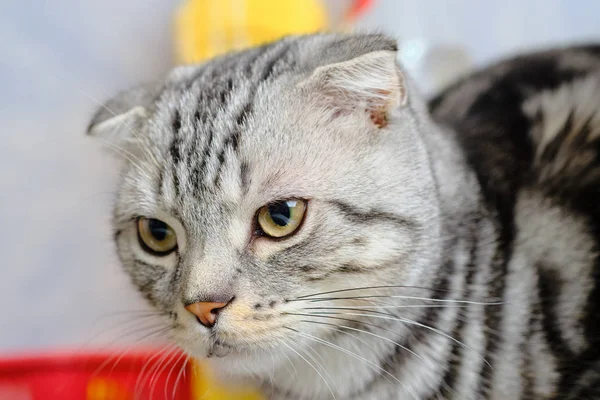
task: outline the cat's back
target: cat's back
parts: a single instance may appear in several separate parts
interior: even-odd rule
[[[435,119],[454,128],[471,164],[479,175],[488,195],[507,195],[526,185],[544,186],[548,190],[574,194],[588,185],[600,182],[599,160],[600,126],[600,44],[560,49],[530,54],[506,60],[479,71],[459,81],[431,101],[430,108]]]
[[[589,394],[600,395],[600,230],[600,45],[567,48],[525,55],[495,64],[457,82],[430,102],[431,115],[440,123],[452,127],[471,167],[476,173],[489,209],[496,217],[500,243],[506,262],[498,264],[496,278],[503,277],[502,297],[514,304],[502,318],[501,324],[516,326],[503,339],[505,349],[516,343],[529,353],[518,372],[498,372],[498,377],[515,373],[535,388],[543,387],[566,398],[585,398]]]
[[[596,234],[600,234],[600,44],[566,48],[530,54],[503,61],[468,76],[450,87],[430,102],[430,109],[436,121],[453,128],[470,164],[477,174],[487,200],[499,207],[508,208],[520,191],[532,189],[591,219]]]

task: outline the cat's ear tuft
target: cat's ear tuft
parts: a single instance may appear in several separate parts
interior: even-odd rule
[[[140,140],[140,130],[147,119],[148,115],[148,110],[155,98],[155,93],[150,87],[139,87],[119,94],[109,100],[100,107],[91,120],[87,129],[87,135],[101,139],[108,147],[121,148],[131,151],[134,144]]]
[[[309,86],[318,93],[319,97],[325,99],[325,106],[335,110],[334,116],[359,110],[363,110],[368,113],[370,118],[377,127],[382,128],[388,124],[389,113],[395,108],[405,105],[407,101],[407,93],[404,79],[396,60],[397,52],[384,50],[371,52],[347,61],[327,65],[316,68],[311,77],[300,85]]]

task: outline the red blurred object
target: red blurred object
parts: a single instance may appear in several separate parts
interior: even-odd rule
[[[111,353],[97,353],[87,354],[79,353],[51,354],[0,359],[0,400],[150,400],[191,400],[190,366],[184,364],[186,358],[180,353],[170,353],[150,351],[129,354]]]
[[[348,17],[352,19],[356,18],[358,16],[363,13],[372,5],[373,1],[371,0],[356,0],[353,4],[351,9],[350,9]]]

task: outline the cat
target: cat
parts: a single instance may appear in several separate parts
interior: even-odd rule
[[[600,46],[572,47],[526,55],[498,63],[467,76],[427,103],[398,63],[396,40],[381,34],[318,34],[288,37],[269,44],[221,56],[202,65],[178,67],[163,81],[142,85],[113,97],[92,118],[88,131],[122,156],[124,163],[114,211],[114,235],[121,262],[137,288],[163,316],[172,341],[192,357],[206,359],[226,382],[256,382],[270,399],[576,399],[600,396]]]

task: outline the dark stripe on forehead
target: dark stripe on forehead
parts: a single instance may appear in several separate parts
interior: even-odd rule
[[[274,54],[269,54],[270,58],[266,60],[265,65],[261,65],[261,72],[259,82],[265,81],[275,77],[274,73],[279,65],[281,65],[286,61],[285,55],[288,51],[290,47],[290,44],[286,42],[280,42],[278,46],[277,45],[272,53]]]
[[[220,184],[220,180],[221,172],[225,159],[225,152],[227,148],[227,144],[226,142],[224,146],[221,150],[217,157],[218,164],[213,181],[213,185],[216,187]]]
[[[245,161],[242,161],[240,165],[240,171],[242,191],[245,193],[247,193],[249,189],[249,185],[251,177],[250,176],[251,173],[249,164]]]
[[[160,168],[159,171],[158,182],[157,180],[158,196],[161,197],[162,197],[164,192],[165,178],[164,180],[164,168]]]
[[[170,153],[172,157],[174,163],[179,163],[181,160],[180,147],[180,136],[179,134],[181,126],[181,117],[179,111],[175,110],[172,120],[171,125],[172,136],[172,140],[170,148]]]
[[[194,122],[194,134],[193,144],[190,149],[189,154],[189,169],[192,186],[197,192],[199,187],[199,181],[201,181],[204,174],[208,155],[212,145],[214,128],[212,122],[215,116],[211,116],[211,111],[209,105],[209,99],[206,91],[201,90],[198,96]],[[202,139],[203,145],[200,145]]]
[[[209,158],[210,153],[214,136],[213,130],[212,129],[208,131],[208,137],[206,145],[203,150],[201,154],[201,163],[195,176],[196,179],[200,179],[202,173],[203,174],[204,173],[208,158]]]
[[[250,78],[254,69],[255,65],[260,58],[272,47],[272,44],[268,44],[255,48],[253,53],[248,55],[248,56],[241,59],[239,63],[247,77]]]
[[[181,143],[180,137],[181,121],[181,117],[179,111],[175,110],[172,120],[171,124],[172,134],[172,139],[169,150],[171,156],[173,161],[172,173],[174,189],[177,196],[180,194],[180,184],[177,169],[181,161],[181,153],[180,149]]]
[[[240,54],[236,55],[226,55],[216,58],[206,64],[198,66],[198,69],[189,79],[185,81],[181,87],[185,90],[189,90],[198,80],[210,80],[223,71],[232,70],[239,61],[239,56],[244,57]],[[246,52],[250,52],[253,50],[251,49]]]
[[[252,90],[250,96],[241,108],[235,119],[235,125],[232,131],[225,140],[222,148],[217,157],[218,163],[217,171],[213,180],[213,185],[217,187],[220,183],[222,167],[225,162],[225,153],[230,146],[234,153],[236,153],[238,149],[242,134],[247,122],[250,117],[253,110],[253,105],[254,97],[253,99],[254,90]]]
[[[236,123],[238,127],[244,125],[244,124],[247,120],[251,114],[253,110],[253,104],[251,101],[247,101],[243,107],[241,109],[236,118]]]

